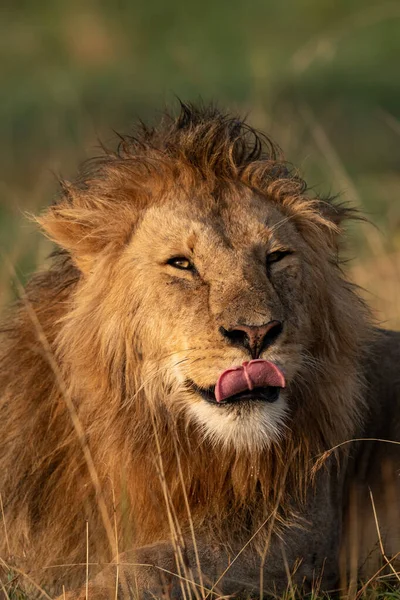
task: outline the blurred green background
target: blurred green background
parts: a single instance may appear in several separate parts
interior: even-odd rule
[[[356,281],[370,290],[367,299],[375,307],[378,320],[394,327],[400,324],[400,2],[359,0],[204,0],[200,1],[164,0],[131,1],[3,0],[1,4],[0,41],[1,102],[0,107],[0,250],[10,258],[23,280],[48,253],[50,245],[39,237],[23,215],[24,211],[36,212],[50,202],[57,189],[56,176],[73,177],[81,160],[100,153],[99,140],[112,145],[115,131],[127,132],[137,118],[154,122],[166,106],[177,106],[175,95],[184,100],[215,100],[222,108],[248,115],[249,123],[266,131],[284,150],[288,160],[297,164],[312,186],[322,193],[338,192],[362,209],[379,228],[363,227],[352,228],[351,273]],[[8,298],[9,269],[3,260],[3,298]]]

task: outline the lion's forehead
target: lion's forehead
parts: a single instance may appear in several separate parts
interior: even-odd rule
[[[193,200],[194,203],[174,201],[149,208],[143,217],[136,236],[140,244],[150,244],[155,251],[164,248],[168,251],[180,252],[195,249],[203,254],[212,254],[213,250],[229,250],[237,252],[244,252],[258,244],[266,244],[274,240],[287,245],[295,245],[298,240],[297,232],[290,221],[272,202],[245,194],[228,202],[221,203]]]

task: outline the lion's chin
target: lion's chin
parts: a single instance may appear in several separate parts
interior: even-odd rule
[[[190,404],[188,408],[191,417],[196,423],[204,440],[212,443],[212,445],[229,449],[234,448],[239,451],[248,451],[252,452],[264,450],[284,437],[288,412],[288,407],[284,392],[281,391],[272,403],[254,399],[237,402],[232,402],[222,405],[201,400]]]

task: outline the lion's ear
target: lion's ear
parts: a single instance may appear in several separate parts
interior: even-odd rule
[[[97,255],[107,246],[112,245],[116,246],[126,240],[128,223],[126,219],[118,220],[114,206],[109,202],[92,197],[87,194],[74,191],[68,184],[63,184],[64,195],[59,202],[48,209],[40,216],[35,218],[48,238],[69,252],[77,266],[83,271],[87,271],[93,259]]]
[[[96,245],[93,239],[91,225],[88,215],[84,211],[80,211],[73,208],[64,206],[61,204],[48,209],[43,215],[35,219],[39,224],[48,238],[69,252],[77,266],[83,271],[87,271],[87,265],[91,262],[90,258],[95,253]]]

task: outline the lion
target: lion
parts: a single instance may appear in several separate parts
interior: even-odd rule
[[[270,140],[243,121],[211,107],[182,104],[179,117],[166,115],[155,129],[140,125],[134,135],[122,137],[118,148],[86,164],[75,183],[62,182],[60,198],[36,219],[46,235],[58,245],[49,267],[34,276],[3,322],[0,367],[0,486],[4,533],[0,549],[5,575],[2,590],[17,576],[31,598],[42,593],[71,598],[214,598],[220,595],[268,597],[288,590],[301,595],[316,589],[330,590],[350,584],[382,555],[377,539],[381,540],[387,562],[400,551],[398,479],[400,428],[400,334],[375,328],[370,312],[342,270],[339,250],[345,222],[358,214],[341,202],[316,196]]]

